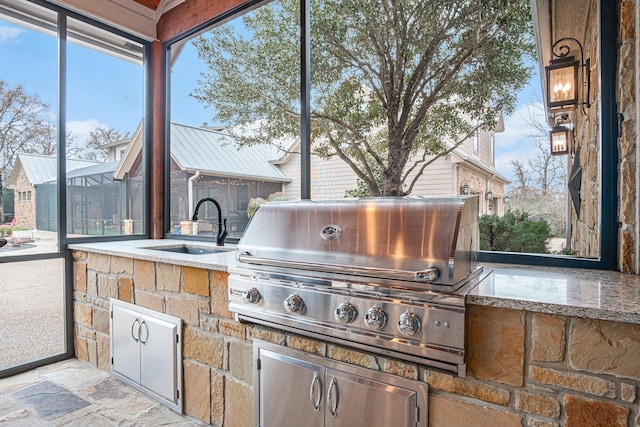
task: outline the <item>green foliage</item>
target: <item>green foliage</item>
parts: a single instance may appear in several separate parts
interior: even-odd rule
[[[520,211],[508,211],[501,217],[494,215],[485,215],[480,218],[479,226],[480,228],[480,250],[531,253],[548,253],[547,245],[546,243],[548,238],[552,237],[551,231],[547,222],[543,221],[534,221],[528,220],[526,215]]]
[[[258,208],[263,204],[268,201],[282,201],[289,200],[287,196],[284,195],[280,192],[275,192],[277,193],[270,194],[266,200],[260,197],[256,198],[250,198],[247,209],[247,215],[250,219],[254,215]]]
[[[514,108],[517,94],[532,73],[526,59],[532,58],[533,44],[529,0],[390,0],[338,0],[311,3],[311,134],[314,152],[321,157],[337,156],[351,167],[371,195],[401,196],[413,187],[404,182],[422,175],[405,173],[409,167],[421,173],[431,156],[443,154],[447,143],[463,142],[480,124],[491,130],[498,112],[510,113]],[[234,134],[240,144],[277,144],[285,138],[294,139],[300,137],[300,82],[299,1],[279,0],[258,8],[234,22],[216,27],[193,41],[199,57],[208,66],[191,95],[215,112],[214,121],[236,130]]]
[[[0,237],[11,237],[13,233],[13,228],[8,226],[0,226]]]

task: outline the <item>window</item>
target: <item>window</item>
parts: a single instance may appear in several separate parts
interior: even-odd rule
[[[144,59],[147,46],[143,41],[52,6],[51,10],[20,0],[3,1],[9,21],[17,23],[30,22],[23,27],[9,26],[10,40],[0,46],[5,58],[10,58],[14,66],[5,69],[0,76],[0,81],[6,81],[23,89],[27,95],[38,101],[27,121],[30,127],[24,135],[38,135],[26,141],[17,140],[12,147],[4,147],[0,152],[12,154],[0,166],[0,173],[6,174],[6,165],[16,165],[9,187],[28,184],[32,190],[18,194],[18,201],[35,201],[35,211],[16,211],[17,219],[26,218],[24,225],[34,229],[55,232],[61,229],[57,219],[66,217],[65,229],[75,238],[125,234],[125,221],[132,221],[135,234],[145,233],[143,176],[144,162],[134,159],[106,162],[110,158],[116,158],[109,151],[115,142],[126,141],[127,145],[143,146],[145,74]],[[64,153],[67,201],[60,208],[66,209],[66,216],[58,213],[58,174],[62,168],[57,153]],[[63,22],[65,48],[60,58],[56,39],[58,22]],[[62,111],[55,110],[62,105]]]
[[[238,239],[242,235],[251,214],[264,200],[300,198],[300,180],[292,178],[300,168],[299,47],[298,28],[294,20],[288,19],[295,12],[297,3],[289,1],[272,1],[223,23],[215,23],[201,31],[170,44],[168,58],[171,64],[170,87],[170,123],[169,194],[167,231],[169,235],[196,235],[210,240],[220,232],[218,213],[215,204],[204,199],[213,199],[220,205],[229,239]],[[203,201],[199,209],[197,227],[191,222],[198,201]],[[279,33],[266,31],[263,25],[276,26]],[[272,55],[275,44],[283,51],[281,55]]]
[[[491,136],[490,145],[490,151],[491,165],[494,166],[495,166],[495,136],[492,132]]]
[[[87,237],[110,236],[130,234],[141,234],[145,232],[143,177],[144,164],[141,160],[144,135],[144,45],[140,42],[70,17],[68,21],[69,31],[67,53],[67,74],[69,82],[67,92],[67,178],[66,182],[67,204],[67,229],[69,234]],[[117,143],[122,141],[136,149],[129,150],[130,158],[116,156]]]
[[[480,130],[476,129],[473,134],[473,152],[476,154],[478,154],[480,150],[480,138],[479,131]]]
[[[527,56],[537,39],[519,19],[528,19],[529,11],[494,10],[506,24],[499,43],[483,45],[469,62],[456,63],[455,49],[465,49],[465,35],[493,26],[493,17],[477,19],[477,2],[422,2],[419,7],[433,7],[443,13],[410,14],[425,18],[410,21],[413,31],[403,34],[402,14],[395,15],[396,9],[373,8],[344,11],[359,7],[345,1],[311,3],[310,51],[302,50],[297,36],[302,30],[289,24],[299,19],[298,2],[283,0],[265,4],[203,31],[192,41],[207,71],[198,78],[199,68],[187,68],[191,38],[180,39],[170,45],[171,83],[171,217],[166,230],[178,234],[194,203],[187,198],[199,194],[223,199],[222,207],[225,215],[244,206],[239,200],[252,199],[251,190],[233,188],[231,179],[248,178],[237,174],[214,174],[202,167],[186,169],[176,159],[180,154],[180,134],[196,136],[206,130],[223,142],[211,150],[221,158],[231,144],[270,147],[262,156],[290,178],[281,183],[284,197],[322,199],[368,196],[429,195],[454,196],[467,184],[470,194],[493,194],[492,203],[481,197],[481,216],[517,215],[517,221],[533,221],[549,226],[540,236],[572,243],[546,254],[522,253],[514,256],[492,246],[480,256],[487,260],[595,267],[611,266],[611,253],[615,253],[615,209],[600,210],[601,205],[614,206],[615,191],[600,192],[599,182],[614,186],[617,172],[608,166],[617,159],[609,126],[613,122],[613,68],[599,70],[599,43],[615,52],[615,38],[607,29],[615,27],[615,13],[591,13],[575,28],[591,37],[583,42],[592,64],[592,91],[602,94],[603,105],[580,115],[578,109],[572,117],[577,131],[577,147],[600,155],[575,160],[576,152],[562,165],[566,177],[573,162],[592,171],[590,181],[581,183],[592,191],[577,201],[593,210],[583,216],[571,210],[566,182],[551,183],[537,176],[534,189],[529,166],[537,161],[537,149],[545,150],[534,139],[527,154],[517,150],[525,146],[515,142],[513,131],[525,127],[508,117],[503,131],[502,115],[521,106],[512,97],[524,88],[542,93],[536,74],[526,80],[529,70],[541,69],[535,58],[544,58],[558,31],[574,31],[568,28],[555,29],[542,41],[540,55]],[[452,46],[450,38],[431,44],[442,16],[451,16],[458,20],[445,23],[461,35]],[[389,40],[402,40],[406,56],[383,54],[395,51]],[[310,78],[298,68],[300,55],[310,57]],[[178,99],[188,93],[203,105],[184,106]],[[420,52],[439,52],[427,58],[429,74],[420,64]],[[552,205],[570,216],[571,222],[547,210]],[[433,74],[447,67],[460,73],[439,75]],[[447,86],[444,97],[431,90]],[[595,124],[607,122],[603,135]],[[561,230],[561,223],[571,223],[572,230]],[[423,79],[425,84],[402,86]],[[205,107],[209,113],[195,120]],[[547,241],[540,252],[550,252]],[[240,149],[230,159],[237,160]],[[535,10],[536,15],[550,11]]]

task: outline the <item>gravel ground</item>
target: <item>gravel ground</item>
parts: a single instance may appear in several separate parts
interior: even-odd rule
[[[0,263],[0,349],[0,369],[18,363],[64,351],[64,312],[63,301],[64,279],[64,259],[49,259],[45,260],[10,263]],[[32,247],[0,252],[0,257],[55,251],[55,233],[34,231],[35,242]],[[25,235],[31,236],[31,231],[15,233],[20,236]]]

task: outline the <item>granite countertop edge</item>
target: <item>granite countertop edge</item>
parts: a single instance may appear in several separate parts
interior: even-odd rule
[[[466,296],[466,302],[471,305],[530,311],[529,312],[640,324],[640,276],[611,271],[589,270],[549,267],[519,266],[503,264],[488,264],[483,267],[492,271],[488,276],[470,290]],[[203,247],[216,247],[213,242],[175,239],[150,239],[111,242],[77,243],[69,245],[69,249],[114,256],[120,256],[156,262],[227,272],[230,266],[237,265],[234,246],[225,246],[226,251],[202,255],[191,255],[153,250],[154,247],[189,245]]]

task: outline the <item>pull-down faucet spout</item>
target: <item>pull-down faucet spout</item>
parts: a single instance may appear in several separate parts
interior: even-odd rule
[[[208,201],[212,202],[217,208],[218,220],[218,232],[216,240],[216,246],[224,246],[224,242],[226,238],[227,234],[227,220],[222,218],[222,213],[220,205],[215,199],[207,197],[202,199],[198,201],[194,210],[192,221],[198,221],[198,214],[200,206],[205,202]]]

